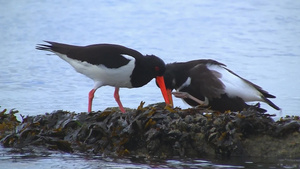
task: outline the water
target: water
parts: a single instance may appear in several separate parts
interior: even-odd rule
[[[269,113],[277,114],[276,118],[287,115],[300,115],[300,80],[298,76],[300,59],[300,1],[286,0],[262,1],[257,0],[235,1],[182,1],[178,0],[170,1],[161,1],[157,0],[149,2],[137,1],[91,1],[12,1],[1,1],[0,15],[0,107],[9,109],[16,108],[22,115],[35,115],[60,109],[78,112],[87,111],[87,96],[93,85],[92,81],[84,76],[75,72],[72,67],[55,55],[48,55],[44,52],[35,50],[35,45],[45,40],[61,42],[78,45],[85,45],[97,43],[114,43],[133,48],[144,54],[154,54],[162,58],[166,63],[205,58],[214,59],[224,63],[232,70],[241,76],[259,85],[278,97],[272,101],[283,109],[281,114],[265,104],[261,104]],[[154,80],[145,86],[137,89],[120,89],[121,102],[125,107],[136,108],[142,100],[149,104],[163,101],[160,91],[156,86]],[[110,87],[101,87],[96,93],[94,101],[93,110],[102,110],[108,107],[117,106],[113,98],[114,89]],[[94,164],[93,160],[83,160],[76,158],[83,168],[85,163]],[[60,167],[61,158],[53,155],[51,160]],[[189,107],[176,98],[175,105],[184,108]],[[42,157],[43,163],[51,163]],[[220,165],[212,161],[211,165]],[[11,154],[7,159],[14,159]],[[33,159],[33,161],[38,161],[42,158]],[[72,155],[66,159],[73,159]],[[16,161],[21,161],[25,159],[21,158]],[[31,164],[23,163],[29,167]],[[246,166],[244,162],[241,166]]]
[[[55,153],[32,154],[28,153],[20,154],[15,153],[11,154],[10,153],[8,148],[4,149],[0,149],[0,151],[6,153],[0,156],[1,168],[16,168],[31,169],[40,168],[49,169],[54,168],[58,169],[71,168],[77,169],[84,168],[94,169],[103,168],[113,169],[126,168],[135,169],[158,168],[192,168],[215,169],[220,169],[257,168],[265,169],[268,168],[286,168],[284,169],[299,168],[300,166],[300,159],[277,159],[277,162],[273,159],[268,159],[256,158],[246,159],[234,157],[229,160],[211,159],[212,160],[198,159],[169,159],[165,160],[155,159],[150,160],[148,159],[126,158],[114,158],[98,156],[70,155],[71,154]]]

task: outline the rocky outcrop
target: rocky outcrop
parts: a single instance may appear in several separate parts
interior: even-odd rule
[[[16,151],[46,151],[50,150],[61,151],[71,153],[82,153],[94,155],[152,157],[166,158],[173,157],[188,157],[219,156],[223,157],[236,156],[279,157],[287,157],[300,158],[300,122],[299,117],[295,116],[286,117],[275,122],[269,114],[258,113],[254,107],[241,112],[229,112],[221,113],[206,109],[197,108],[189,109],[172,108],[164,107],[164,104],[159,104],[143,107],[143,103],[136,109],[127,109],[126,113],[119,112],[117,108],[109,108],[101,112],[85,113],[77,113],[57,110],[53,112],[42,115],[22,117],[22,122],[18,122],[15,117],[17,111],[12,110],[6,114],[5,109],[0,115],[0,134],[1,144],[5,147],[11,147]]]

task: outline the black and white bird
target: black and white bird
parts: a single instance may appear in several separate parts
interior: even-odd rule
[[[106,86],[106,85],[115,87],[114,97],[119,106],[121,112],[125,112],[119,97],[119,87],[130,88],[135,88],[143,86],[155,78],[159,85],[164,98],[168,105],[168,101],[163,76],[165,69],[165,63],[159,58],[153,55],[143,55],[137,51],[120,45],[112,44],[97,44],[86,46],[77,46],[53,42],[45,41],[49,44],[38,44],[36,49],[48,51],[52,52],[67,62],[78,72],[85,75],[94,81],[94,86],[89,93],[88,100],[88,112],[92,112],[92,100],[93,100],[95,91],[102,86]]]
[[[275,109],[280,111],[280,108],[270,101],[268,98],[276,98],[257,85],[239,76],[227,68],[225,65],[214,60],[192,60],[194,61],[173,63],[166,65],[166,70],[164,74],[164,78],[170,103],[173,104],[171,93],[176,97],[181,98],[188,104],[191,106],[198,106],[209,107],[214,110],[222,112],[229,110],[234,111],[240,111],[250,106],[244,102],[261,101],[266,103]],[[260,112],[265,112],[267,110],[259,108]],[[177,92],[171,92],[174,88]]]

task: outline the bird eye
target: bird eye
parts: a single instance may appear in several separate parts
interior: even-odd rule
[[[159,72],[158,71],[161,69],[157,66],[155,66],[155,71]]]

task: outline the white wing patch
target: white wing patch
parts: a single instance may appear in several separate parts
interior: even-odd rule
[[[261,96],[262,94],[250,84],[246,82],[242,79],[235,75],[230,72],[223,67],[218,65],[207,65],[207,68],[211,70],[217,71],[217,72],[221,73],[222,76],[218,78],[221,80],[225,87],[225,91],[228,96],[231,97],[235,97],[237,96],[241,98],[246,102],[253,101],[264,101]]]
[[[96,86],[103,86],[107,85],[117,87],[121,87],[132,88],[131,80],[130,77],[135,66],[135,58],[126,55],[125,57],[130,60],[128,64],[118,68],[108,68],[103,65],[93,65],[89,63],[80,61],[78,60],[69,58],[65,55],[58,53],[56,53],[59,57],[66,61],[71,65],[73,66],[76,71],[87,76],[88,77],[94,80],[95,84],[99,84]]]
[[[179,91],[183,88],[189,86],[191,83],[191,79],[189,76],[186,81],[176,90]]]

